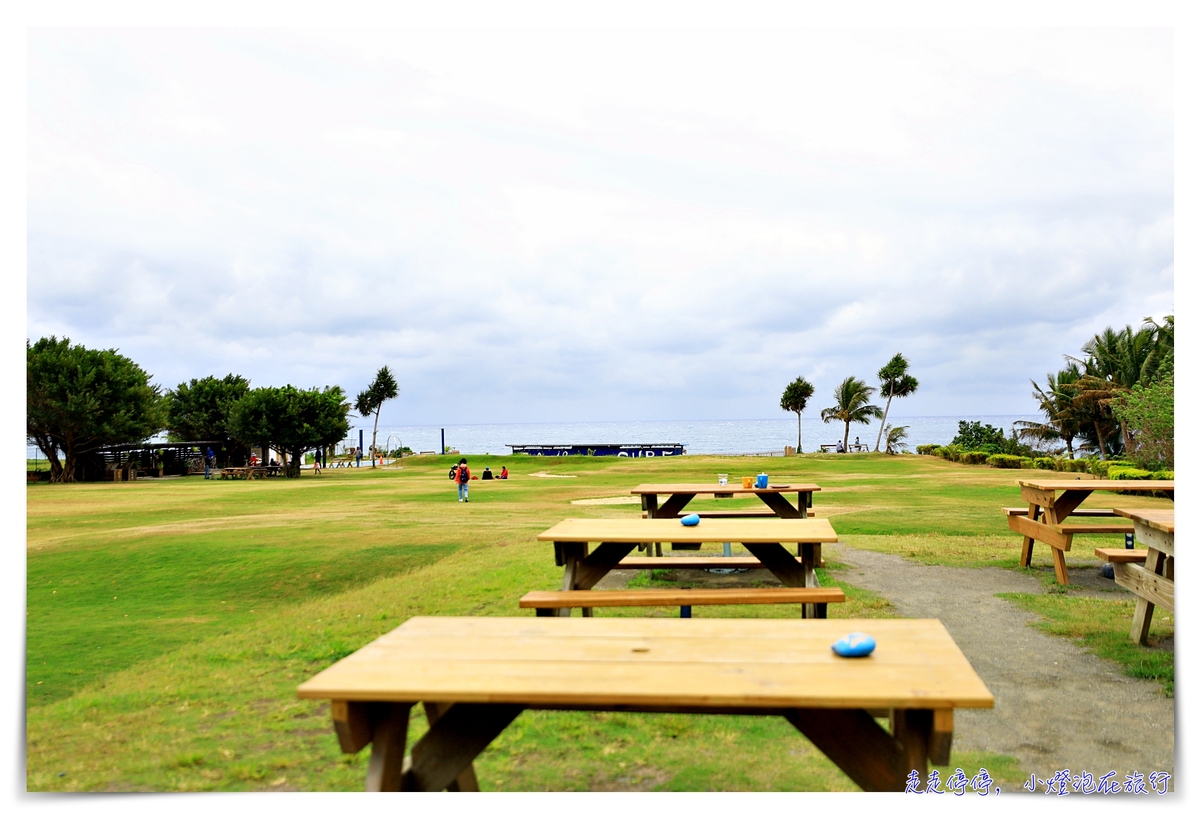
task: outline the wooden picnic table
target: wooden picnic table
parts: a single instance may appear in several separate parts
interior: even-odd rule
[[[365,788],[369,791],[479,790],[472,761],[525,709],[779,716],[786,718],[865,791],[903,791],[912,770],[924,780],[928,763],[949,764],[955,708],[992,708],[993,697],[939,620],[798,620],[449,617],[415,617],[299,685],[301,699],[330,699],[334,728],[343,752],[355,753],[371,745]],[[832,653],[831,643],[853,630],[871,633],[878,645],[870,658],[846,659]],[[405,754],[410,710],[421,701],[431,727]],[[877,724],[874,714],[890,714],[890,731]]]
[[[1066,522],[1067,517],[1118,517],[1111,509],[1079,509],[1080,505],[1095,491],[1119,491],[1143,493],[1164,492],[1173,499],[1173,480],[1108,480],[1035,479],[1018,481],[1027,509],[1005,509],[1010,529],[1023,535],[1020,565],[1027,568],[1031,562],[1034,541],[1050,546],[1057,580],[1062,585],[1069,584],[1064,552],[1070,550],[1074,534],[1132,533],[1132,527],[1126,523],[1076,524]]]
[[[1133,642],[1139,644],[1145,643],[1156,604],[1174,613],[1174,556],[1173,549],[1174,527],[1174,509],[1153,509],[1125,508],[1113,508],[1114,513],[1133,520],[1136,540],[1147,547],[1144,566],[1135,562],[1113,562],[1114,578],[1117,583],[1133,592],[1138,598],[1135,608],[1131,636]]]
[[[819,485],[796,483],[771,485],[767,488],[745,488],[740,483],[723,486],[716,484],[642,484],[632,489],[629,493],[641,496],[643,510],[649,518],[671,518],[683,516],[683,510],[691,500],[700,495],[729,498],[740,495],[755,495],[768,507],[769,511],[709,511],[697,512],[702,517],[780,517],[788,519],[802,519],[808,517],[807,510],[811,506],[812,494],[821,490]],[[798,499],[797,505],[793,506],[783,495],[796,492]],[[669,495],[660,507],[658,500],[659,495]]]
[[[567,519],[538,535],[538,542],[553,542],[556,564],[565,568],[562,590],[587,590],[612,570],[619,567],[625,557],[642,543],[667,542],[699,545],[708,542],[740,542],[759,562],[785,585],[792,587],[814,587],[818,585],[815,570],[821,559],[821,544],[837,542],[838,537],[827,519],[702,519],[697,526],[684,526],[676,519]],[[804,617],[823,617],[825,611],[823,602],[804,605]],[[784,548],[784,543],[797,543],[797,555],[793,555]],[[599,544],[589,554],[589,543]],[[568,609],[560,615],[570,615]]]

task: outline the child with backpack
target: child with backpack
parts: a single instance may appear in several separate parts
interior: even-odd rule
[[[462,458],[459,462],[455,477],[458,486],[459,502],[469,502],[468,494],[469,482],[471,478],[466,459]]]

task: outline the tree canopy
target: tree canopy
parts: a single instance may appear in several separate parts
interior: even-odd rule
[[[229,431],[229,421],[233,405],[249,391],[249,381],[242,376],[230,374],[222,378],[211,376],[182,383],[166,394],[166,426],[171,440],[178,441],[201,440],[225,442],[227,449],[234,439]]]
[[[1174,404],[1173,400],[1174,364],[1172,359],[1162,366],[1153,381],[1147,384],[1137,384],[1128,392],[1116,397],[1112,406],[1114,414],[1129,431],[1131,445],[1126,454],[1141,468],[1151,470],[1174,468]]]
[[[133,361],[114,350],[94,350],[51,336],[30,344],[27,339],[27,437],[45,453],[51,465],[51,482],[74,482],[80,457],[104,446],[140,442],[162,430],[165,419],[159,388],[149,382],[149,375]]]
[[[849,427],[852,422],[866,424],[873,418],[882,417],[881,407],[868,403],[876,390],[861,380],[851,376],[842,381],[834,390],[835,406],[820,410],[823,422],[827,423],[833,420],[843,421],[845,425],[843,449],[848,448]]]
[[[248,444],[270,443],[290,457],[285,472],[288,477],[299,477],[301,458],[305,451],[332,445],[345,438],[349,430],[347,417],[350,407],[340,386],[304,390],[288,385],[283,387],[266,387],[250,390],[232,406],[229,427],[233,437]]]
[[[814,386],[803,377],[798,377],[786,387],[781,397],[780,406],[782,410],[796,412],[798,419],[798,432],[797,453],[803,452],[802,443],[802,413],[814,392]]]
[[[371,453],[372,468],[376,466],[377,442],[377,433],[380,413],[383,403],[387,400],[395,398],[399,393],[399,387],[389,368],[385,365],[379,369],[374,380],[365,391],[359,393],[356,399],[355,410],[364,418],[374,415],[374,425],[372,437]]]

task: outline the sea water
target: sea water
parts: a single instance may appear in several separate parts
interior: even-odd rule
[[[688,454],[782,454],[785,446],[797,445],[797,424],[795,415],[770,419],[724,420],[445,425],[445,445],[464,454],[508,455],[512,444],[683,443]],[[911,452],[919,444],[947,444],[955,437],[960,420],[977,421],[1001,428],[1010,436],[1013,423],[1023,417],[1013,415],[977,416],[888,417],[888,425],[908,427],[907,447]],[[390,450],[403,445],[417,452],[436,452],[441,444],[442,426],[403,426],[378,429],[378,447]],[[834,422],[825,425],[817,417],[803,419],[803,451],[818,451],[821,444],[834,444],[843,438],[845,424]],[[852,445],[856,438],[873,451],[880,427],[877,420],[869,425],[851,424],[849,439]],[[344,445],[358,446],[357,428]],[[371,428],[363,429],[364,445],[370,446]]]

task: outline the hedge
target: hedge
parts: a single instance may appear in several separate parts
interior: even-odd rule
[[[1114,480],[1145,480],[1152,479],[1153,473],[1150,471],[1141,469],[1131,466],[1117,465],[1119,466],[1110,466],[1107,471],[1107,478]]]
[[[1024,458],[1015,455],[995,454],[986,458],[986,464],[996,468],[1015,469],[1032,467],[1033,463],[1030,458]]]

